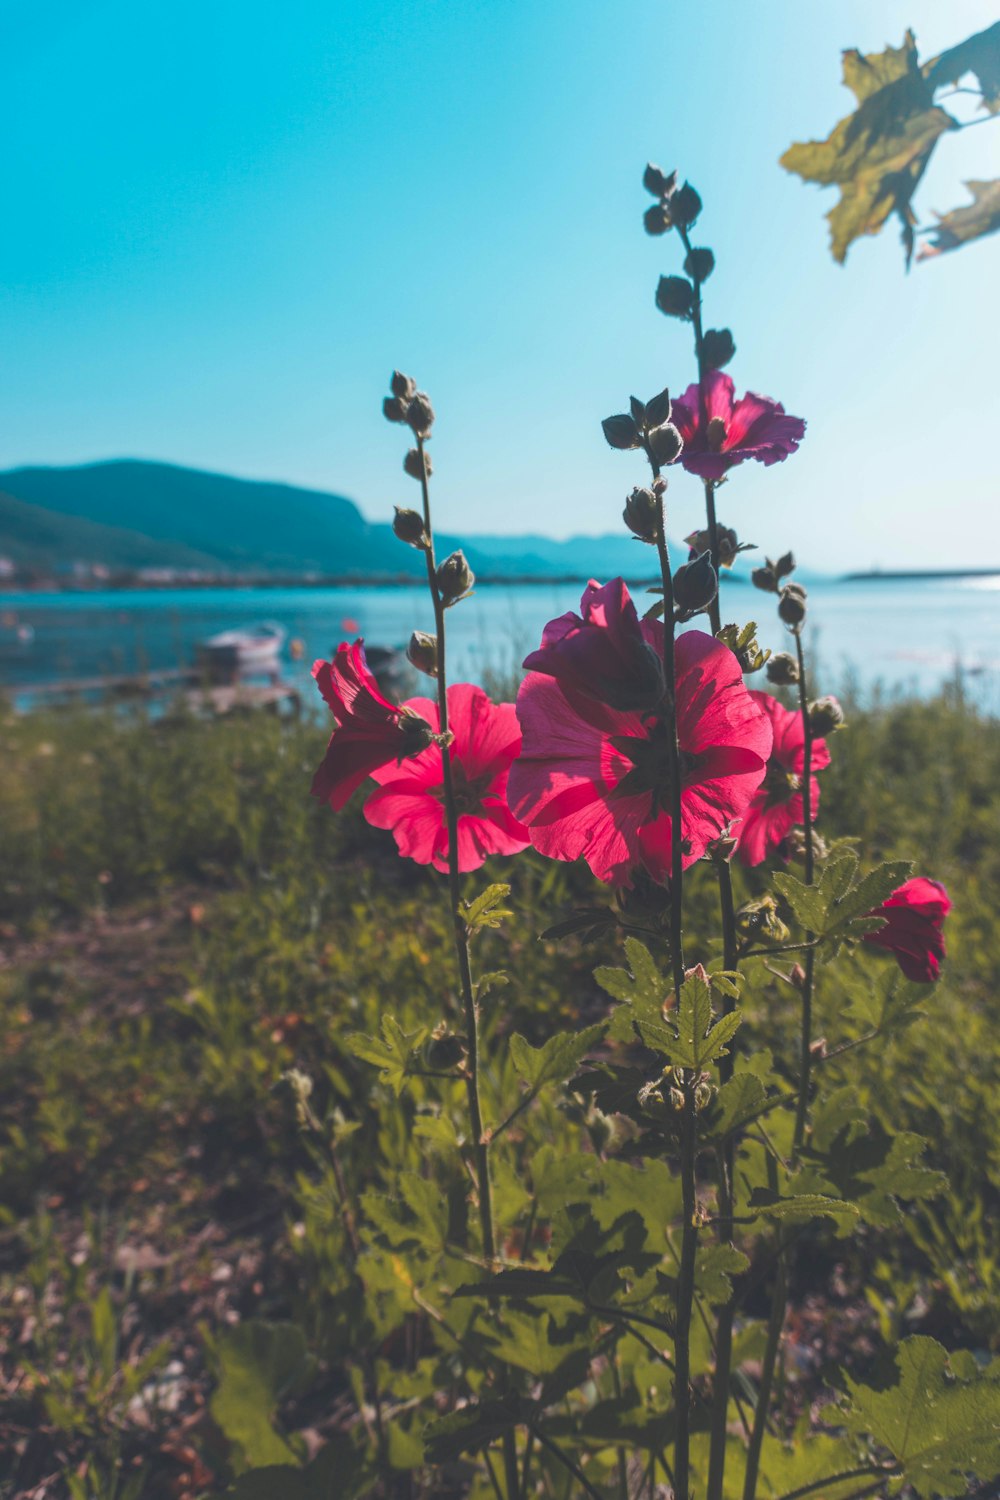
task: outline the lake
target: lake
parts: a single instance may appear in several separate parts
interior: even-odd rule
[[[313,658],[329,655],[339,640],[361,634],[374,645],[403,646],[413,628],[434,628],[426,589],[417,587],[259,588],[90,593],[0,593],[0,686],[15,695],[28,683],[189,665],[196,642],[221,629],[275,620],[304,645],[304,662],[286,664],[289,677],[306,679]],[[835,691],[849,677],[862,691],[930,694],[960,669],[969,695],[989,712],[1000,712],[1000,577],[989,578],[809,583],[810,615],[807,642],[820,664],[822,689]],[[580,584],[482,584],[472,598],[449,611],[450,679],[481,680],[485,672],[512,670],[538,641],[545,621],[579,605]],[[774,599],[735,579],[723,582],[723,620],[759,621],[761,644],[785,650],[788,640],[774,613]]]

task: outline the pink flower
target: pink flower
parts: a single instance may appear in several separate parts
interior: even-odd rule
[[[381,694],[366,662],[361,638],[352,644],[340,643],[333,662],[315,661],[312,672],[321,693],[337,720],[324,759],[314,777],[310,793],[339,811],[361,783],[378,767],[416,754],[430,742],[431,725],[404,707],[393,705]]]
[[[513,814],[528,827],[532,844],[547,856],[565,861],[583,857],[598,878],[616,884],[626,884],[640,862],[658,880],[668,876],[671,865],[672,820],[665,722],[654,711],[620,710],[563,681],[529,671],[518,694],[517,710],[524,736],[521,754],[511,770],[508,795]],[[763,777],[771,742],[771,727],[744,687],[736,656],[709,635],[691,630],[678,638],[675,648],[678,726],[682,762],[681,839],[685,867],[702,856],[710,842],[741,814]],[[645,641],[655,648],[662,643],[662,625],[651,621],[635,622]],[[627,592],[618,580],[611,596],[624,602],[617,619],[626,619]],[[594,642],[595,660],[604,665],[606,645]],[[585,612],[596,596],[588,589],[583,606]],[[585,662],[573,662],[585,676]]]
[[[654,708],[663,695],[664,683],[661,658],[655,648],[644,638],[635,607],[621,578],[617,578],[602,587],[591,579],[581,599],[582,616],[570,612],[546,624],[540,648],[524,658],[524,668],[555,678],[564,687],[598,699],[620,710]]]
[[[756,459],[767,465],[782,461],[795,451],[805,432],[805,420],[786,414],[782,404],[751,392],[734,402],[734,383],[728,375],[716,370],[708,373],[703,380],[707,425],[703,423],[701,395],[698,383],[693,384],[673,403],[672,418],[685,443],[679,462],[689,471],[709,480],[721,480],[731,467],[748,459]]]
[[[457,840],[459,870],[465,872],[479,868],[489,854],[515,854],[528,846],[528,834],[508,809],[506,793],[509,770],[520,748],[521,736],[513,703],[493,704],[480,688],[467,684],[455,684],[447,691],[449,727],[455,738],[449,751],[458,809]],[[433,745],[401,764],[380,766],[371,773],[380,786],[366,801],[363,814],[371,825],[392,831],[401,854],[421,864],[432,864],[438,871],[447,872],[448,838],[443,797],[443,764],[441,748]],[[428,721],[435,733],[439,730],[438,706],[433,701],[417,697],[403,706]]]
[[[742,862],[750,867],[760,864],[805,817],[801,788],[805,767],[804,729],[800,713],[785,708],[771,695],[753,690],[749,695],[769,719],[773,730],[773,746],[763,782],[745,813],[738,832],[738,853]],[[814,739],[812,745],[811,768],[814,773],[830,765],[830,756],[824,739]],[[814,776],[811,781],[811,810],[814,818],[819,804],[819,785]]]
[[[937,980],[940,972],[940,963],[946,952],[942,928],[952,904],[943,885],[929,878],[920,877],[909,880],[895,890],[882,906],[868,915],[886,917],[886,924],[877,931],[865,934],[864,941],[887,949],[894,954],[905,977],[912,981],[929,983]]]

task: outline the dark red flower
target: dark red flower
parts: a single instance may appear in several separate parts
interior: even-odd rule
[[[767,465],[782,461],[795,451],[805,432],[805,420],[786,414],[782,404],[750,391],[734,402],[734,383],[730,377],[717,369],[706,374],[703,381],[705,416],[703,420],[701,389],[694,383],[673,403],[672,419],[685,443],[679,461],[686,470],[709,480],[721,480],[731,467],[748,459],[756,459]]]
[[[749,695],[770,720],[773,731],[773,744],[765,778],[744,814],[738,829],[738,855],[743,864],[751,866],[759,865],[805,817],[801,788],[805,769],[804,728],[800,712],[787,709],[771,695],[752,690]],[[830,755],[824,739],[814,739],[812,745],[811,768],[814,773],[830,765]],[[819,805],[819,787],[814,775],[811,782],[811,809],[814,818]]]
[[[489,854],[515,854],[528,846],[527,830],[516,821],[506,803],[508,771],[520,748],[521,736],[513,703],[494,704],[479,687],[456,683],[447,690],[449,727],[454,739],[449,751],[458,810],[457,829],[458,868],[462,873],[479,868]],[[448,866],[448,835],[443,798],[443,761],[440,747],[435,744],[401,764],[385,765],[372,773],[379,786],[364,803],[365,818],[374,826],[392,831],[401,854],[446,873]],[[439,721],[437,704],[428,699],[412,699],[405,707],[417,712],[437,731]]]
[[[628,884],[639,865],[661,880],[671,869],[672,826],[666,724],[657,712],[619,709],[576,687],[576,680],[594,681],[586,672],[586,657],[574,655],[572,678],[558,681],[537,671],[528,673],[518,694],[517,709],[524,737],[521,753],[511,771],[508,796],[513,813],[529,830],[532,844],[544,854],[563,861],[583,857],[597,877],[614,884]],[[709,843],[741,815],[763,777],[771,742],[771,726],[745,688],[736,656],[711,636],[691,630],[678,637],[675,648],[677,721],[682,763],[680,836],[685,867],[704,855]],[[604,672],[612,645],[594,633],[587,635],[598,671]],[[656,650],[662,645],[662,624],[649,620],[635,623],[645,641]],[[627,615],[628,592],[617,579],[611,596],[623,604],[613,622],[595,629],[616,630]]]
[[[528,655],[522,664],[526,669],[555,678],[564,689],[577,691],[621,710],[653,708],[665,691],[660,653],[644,638],[634,604],[621,577],[601,586],[591,579],[581,599],[582,616],[569,612],[545,625],[540,648]]]
[[[311,793],[339,811],[361,783],[377,768],[416,754],[428,745],[433,731],[427,721],[403,707],[392,704],[381,693],[365,659],[362,639],[351,644],[341,643],[332,662],[315,661],[312,672],[321,693],[337,721],[324,758],[313,779]]]
[[[928,983],[937,981],[940,971],[940,964],[946,952],[942,928],[952,904],[943,885],[929,878],[917,877],[907,881],[893,892],[883,905],[868,915],[886,917],[886,924],[877,931],[865,934],[864,941],[887,949],[894,954],[905,977],[912,981]]]

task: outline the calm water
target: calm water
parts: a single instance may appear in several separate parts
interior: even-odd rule
[[[361,634],[374,645],[404,645],[412,628],[434,628],[424,589],[359,587],[335,589],[149,591],[132,593],[46,594],[0,593],[0,686],[13,691],[33,682],[190,664],[195,643],[220,629],[276,620],[304,644],[304,663],[287,663],[288,676],[306,678],[313,658],[328,655],[339,640]],[[991,712],[1000,712],[1000,578],[970,580],[856,583],[825,582],[810,585],[810,645],[819,658],[824,688],[837,689],[849,674],[862,689],[929,694],[961,668],[969,694]],[[485,585],[449,614],[451,679],[481,680],[485,672],[512,669],[537,642],[546,620],[578,606],[580,585]],[[774,616],[773,600],[741,582],[728,582],[723,590],[723,619],[764,621],[759,633],[762,644],[783,650],[787,642]]]

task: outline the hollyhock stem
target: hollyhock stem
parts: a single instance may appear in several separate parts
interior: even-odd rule
[[[806,952],[802,990],[801,1053],[799,1092],[793,1148],[793,1154],[797,1155],[803,1143],[807,1122],[812,1054],[812,1014],[815,949],[810,947]],[[805,839],[805,883],[811,885],[814,879],[814,856],[812,832],[812,747],[813,737],[808,708],[807,679],[801,629],[796,629],[795,636],[799,673],[799,699],[804,735],[804,767],[802,792]],[[806,943],[813,943],[815,934],[806,931]]]
[[[455,947],[465,1016],[467,1057],[466,1084],[474,1163],[476,1176],[483,1255],[491,1268],[497,1259],[487,1141],[484,1135],[479,1086],[479,1041],[478,1012],[472,976],[467,925],[462,911],[458,848],[458,818],[450,749],[446,743],[442,748],[443,790],[448,843],[448,878]],[[424,438],[417,436],[417,447],[420,457],[420,478],[424,527],[427,540],[425,553],[428,581],[434,612],[437,641],[437,692],[441,735],[449,733],[447,692],[445,607],[437,579]],[[503,1440],[504,1466],[508,1496],[517,1496],[519,1481],[514,1433],[507,1431]]]
[[[665,505],[662,497],[657,511],[656,542],[660,565],[664,604],[663,666],[667,700],[669,704],[668,751],[670,762],[671,802],[671,847],[670,914],[672,970],[675,995],[678,1004],[684,977],[682,918],[683,854],[681,843],[681,764],[677,728],[675,652],[675,610],[672,576],[666,532]],[[660,477],[660,467],[648,453],[655,480]]]

